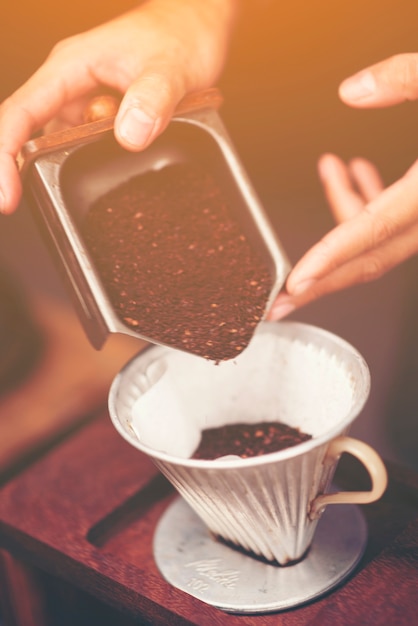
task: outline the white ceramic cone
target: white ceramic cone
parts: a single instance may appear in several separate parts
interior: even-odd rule
[[[250,345],[237,359],[216,365],[198,357],[157,346],[148,349],[132,360],[113,381],[109,396],[109,411],[115,427],[126,440],[150,457],[215,535],[267,559],[283,564],[302,558],[311,543],[318,519],[309,519],[309,507],[314,498],[328,489],[336,465],[323,464],[330,440],[345,433],[367,400],[370,386],[369,370],[358,352],[343,340],[321,329],[293,322],[269,323],[261,324]],[[190,458],[199,442],[202,429],[237,422],[255,423],[263,421],[284,422],[312,435],[312,439],[283,451],[246,459],[194,460]]]

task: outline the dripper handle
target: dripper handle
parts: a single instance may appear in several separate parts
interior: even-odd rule
[[[386,468],[381,458],[373,448],[364,442],[348,436],[339,436],[331,442],[324,460],[324,464],[334,465],[339,459],[342,453],[346,452],[357,458],[363,465],[367,471],[370,477],[372,486],[370,491],[347,491],[318,495],[311,503],[309,514],[309,518],[313,520],[318,518],[326,506],[330,504],[364,504],[373,502],[379,499],[383,494],[386,488],[388,479]]]

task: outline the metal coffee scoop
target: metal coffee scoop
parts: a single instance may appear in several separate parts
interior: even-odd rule
[[[223,98],[216,88],[185,97],[181,102],[165,131],[144,151],[137,153],[128,152],[120,147],[114,137],[112,116],[31,140],[24,145],[18,159],[25,195],[37,221],[46,238],[46,243],[56,257],[63,272],[78,315],[88,337],[94,347],[100,350],[110,333],[123,333],[155,343],[161,342],[125,325],[116,314],[80,233],[83,219],[96,199],[134,176],[174,163],[192,161],[202,162],[206,168],[212,168],[230,188],[236,201],[234,205],[243,230],[252,243],[262,255],[273,277],[273,285],[267,306],[267,310],[284,283],[290,267],[289,263],[234,149],[218,113]]]

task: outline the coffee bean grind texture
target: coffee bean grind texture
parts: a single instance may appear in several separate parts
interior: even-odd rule
[[[195,164],[182,163],[167,166],[160,171],[151,171],[133,178],[99,198],[90,208],[83,226],[83,234],[89,251],[116,313],[125,324],[150,340],[189,352],[217,362],[235,357],[246,347],[263,315],[272,285],[272,277],[264,262],[248,240],[230,209],[226,195],[212,174]]]
[[[272,453],[297,445],[312,438],[311,435],[281,422],[261,422],[256,424],[239,423],[227,424],[219,427],[209,428],[202,431],[201,440],[192,457],[196,459],[205,459],[212,460],[225,455],[234,455],[246,458]]]

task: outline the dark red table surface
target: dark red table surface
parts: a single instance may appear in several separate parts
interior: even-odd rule
[[[380,502],[362,507],[368,523],[369,537],[364,557],[354,573],[344,584],[324,597],[304,606],[279,613],[253,616],[227,614],[174,588],[163,579],[154,563],[152,543],[155,526],[166,508],[177,495],[148,459],[130,446],[115,432],[105,410],[0,489],[0,546],[20,561],[36,567],[84,592],[138,623],[211,626],[222,625],[331,625],[339,624],[408,625],[416,623],[418,607],[418,476],[409,470],[389,465],[389,487]],[[342,487],[363,488],[366,480],[359,465],[343,458],[337,475]]]

